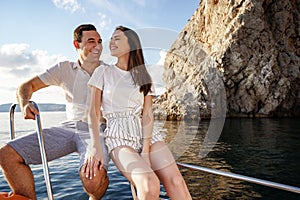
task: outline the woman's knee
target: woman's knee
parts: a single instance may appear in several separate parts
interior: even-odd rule
[[[157,176],[153,173],[149,173],[149,174],[144,175],[139,178],[140,180],[135,183],[138,189],[142,190],[142,193],[150,195],[154,195],[155,196],[159,195],[160,191],[160,182]]]
[[[185,185],[185,181],[181,175],[175,175],[177,176],[173,176],[169,178],[169,184],[172,185],[170,186],[174,188],[183,187],[181,186]]]
[[[148,189],[149,187],[151,191],[159,191],[160,187],[160,182],[157,176],[153,174],[152,175],[147,177],[146,182],[146,183],[148,187]]]

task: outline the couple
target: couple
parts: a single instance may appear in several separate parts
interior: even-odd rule
[[[51,85],[60,86],[64,91],[67,103],[67,115],[68,121],[57,127],[53,127],[43,130],[48,161],[59,158],[73,152],[78,152],[80,156],[80,168],[79,173],[84,189],[92,199],[101,199],[108,186],[107,168],[110,155],[115,164],[124,176],[136,187],[138,199],[159,199],[159,184],[161,180],[171,199],[191,199],[189,192],[171,153],[163,141],[159,133],[153,132],[152,102],[153,86],[149,75],[146,69],[140,42],[136,33],[132,30],[125,27],[117,27],[112,35],[110,43],[111,55],[118,58],[117,64],[109,66],[99,61],[102,50],[102,40],[94,25],[84,24],[77,27],[74,31],[74,39],[73,43],[79,55],[78,62],[62,62],[57,64],[38,76],[34,77],[21,85],[17,92],[17,98],[25,119],[33,119],[38,112],[30,102],[30,98],[34,92]],[[36,200],[33,174],[28,164],[39,164],[41,161],[36,134],[32,133],[9,142],[0,149],[0,164],[9,185],[13,193],[22,195],[31,199]],[[90,138],[92,142],[88,145],[86,138]],[[102,123],[107,119],[107,127]],[[105,129],[105,139],[102,137]]]

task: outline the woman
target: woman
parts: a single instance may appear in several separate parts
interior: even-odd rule
[[[105,141],[112,159],[117,167],[126,178],[136,187],[138,199],[158,200],[160,191],[160,181],[162,182],[167,192],[171,199],[191,199],[188,189],[172,155],[158,132],[153,132],[152,94],[152,80],[146,69],[140,41],[138,36],[133,30],[119,25],[115,30],[111,38],[110,45],[111,55],[117,57],[117,64],[110,66],[101,66],[96,69],[89,82],[91,89],[91,100],[89,116],[89,123],[92,145],[91,153],[87,161],[90,169],[86,174],[91,177],[98,164],[102,167],[103,159],[99,138],[99,125],[102,114],[107,121],[107,128],[105,131]],[[103,110],[100,111],[101,105]]]

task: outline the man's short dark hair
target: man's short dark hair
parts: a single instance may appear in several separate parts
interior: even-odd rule
[[[77,42],[81,42],[82,40],[82,35],[83,31],[90,31],[92,30],[97,31],[95,26],[91,24],[83,24],[79,26],[74,30],[74,40],[79,41]]]

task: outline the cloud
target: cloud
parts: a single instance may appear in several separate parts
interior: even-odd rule
[[[158,65],[164,66],[164,64],[167,53],[165,50],[161,50],[160,53],[160,59],[157,64]]]
[[[53,65],[57,62],[63,60],[67,58],[60,55],[50,55],[44,50],[36,50],[30,51],[29,49],[30,45],[22,43],[20,44],[5,44],[0,47],[0,73],[5,72],[6,75],[12,77],[17,77],[31,75],[35,73],[39,73],[49,67]]]
[[[75,11],[80,11],[84,12],[86,10],[76,1],[78,0],[52,0],[52,1],[57,8],[63,9],[71,12],[72,13],[77,12]]]
[[[155,91],[156,95],[160,95],[165,92],[165,85],[163,81],[164,64],[167,52],[164,50],[160,50],[159,53],[160,58],[157,63],[156,63],[152,65],[148,66],[148,70],[152,78],[153,83],[155,88]]]
[[[30,47],[29,46],[28,44],[21,43],[23,44],[4,44],[4,45],[0,47],[0,67],[9,67],[7,68],[16,67],[26,64],[35,63],[35,61],[31,54],[26,52],[26,49]]]
[[[22,44],[5,44],[0,47],[0,74],[2,86],[1,84],[0,89],[1,97],[0,104],[15,101],[15,93],[17,88],[21,83],[30,78],[44,71],[55,64],[60,61],[67,60],[67,58],[63,56],[59,55],[50,55],[47,51],[43,50],[30,50],[28,44],[20,43]],[[41,99],[45,96],[44,91],[41,95],[37,95],[39,102],[49,102],[49,97],[45,100]],[[53,91],[58,91],[54,89],[45,90],[46,92]],[[58,100],[63,98],[56,96]]]
[[[112,20],[108,17],[107,16],[107,15],[100,13],[98,13],[99,20],[98,21],[98,28],[99,26],[100,30],[107,29],[109,28],[112,22]]]
[[[143,1],[133,0],[129,2],[130,1],[118,1],[118,3],[111,3],[110,1],[106,0],[91,0],[92,3],[100,9],[109,11],[111,15],[117,22],[118,23],[126,21],[131,23],[135,25],[136,26],[148,26],[147,22],[143,19],[139,17],[137,17],[137,13],[143,13],[142,10],[147,6],[144,0]]]
[[[133,2],[143,7],[147,6],[146,5],[146,1],[144,0],[133,0]]]

